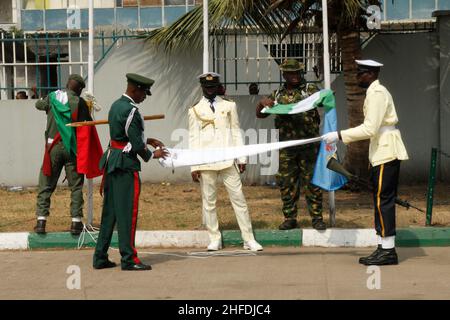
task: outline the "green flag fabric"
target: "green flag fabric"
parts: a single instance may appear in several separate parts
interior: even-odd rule
[[[270,108],[267,107],[262,110],[262,113],[279,114],[295,114],[305,112],[313,109],[317,107],[324,107],[325,111],[327,112],[335,107],[335,101],[333,91],[328,89],[323,89],[313,94],[307,98],[300,101],[296,103],[288,104],[276,104]]]
[[[68,96],[66,92],[59,90],[49,93],[49,99],[52,107],[51,109],[55,119],[57,126],[58,132],[60,133],[63,144],[66,149],[72,156],[76,156],[76,139],[75,128],[69,127],[65,125],[72,122],[72,114],[71,109],[68,102]]]

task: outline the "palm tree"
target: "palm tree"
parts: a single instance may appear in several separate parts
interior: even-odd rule
[[[212,34],[225,28],[253,28],[258,29],[281,41],[288,34],[297,30],[312,21],[320,28],[322,23],[321,12],[321,0],[209,0],[209,14],[210,30]],[[356,79],[357,66],[354,60],[361,58],[360,32],[366,28],[365,9],[370,5],[381,5],[379,0],[328,0],[329,24],[330,31],[336,32],[341,50],[347,101],[349,126],[357,126],[363,122],[362,106],[365,94],[364,90],[358,87]],[[170,26],[158,29],[150,33],[148,40],[161,47],[168,51],[195,47],[202,48],[203,15],[202,7],[198,6],[180,18]],[[368,171],[368,140],[349,145],[347,149],[345,164],[355,173],[366,178]]]

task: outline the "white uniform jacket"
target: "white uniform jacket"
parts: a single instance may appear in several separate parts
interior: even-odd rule
[[[225,100],[220,97],[216,97],[213,103],[216,112],[212,111],[209,100],[203,97],[197,104],[190,108],[188,113],[189,119],[189,149],[196,149],[225,148],[227,147],[238,146],[243,146],[243,139],[238,116],[236,103],[231,101]],[[222,170],[231,166],[234,164],[234,159],[222,162],[214,163],[191,167],[191,171],[206,170]],[[238,159],[237,163],[246,163],[246,157]]]
[[[370,139],[369,152],[369,160],[373,167],[396,159],[401,160],[408,160],[408,155],[406,149],[402,140],[400,131],[395,126],[398,122],[395,106],[391,95],[387,89],[376,80],[367,89],[363,112],[364,112],[364,123],[356,127],[341,131],[341,135],[342,139],[345,144],[361,140]]]

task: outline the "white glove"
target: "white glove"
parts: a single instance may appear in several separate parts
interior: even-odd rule
[[[334,131],[336,132],[330,132],[325,134],[321,136],[322,140],[326,142],[327,144],[331,144],[336,142],[340,139],[339,138],[338,132]]]

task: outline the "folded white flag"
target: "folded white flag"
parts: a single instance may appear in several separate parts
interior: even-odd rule
[[[185,166],[194,166],[230,160],[254,155],[284,148],[322,141],[320,136],[315,138],[269,143],[248,145],[224,148],[198,149],[178,149],[166,148],[171,155],[165,159],[159,159],[160,164],[164,167],[175,168]]]

